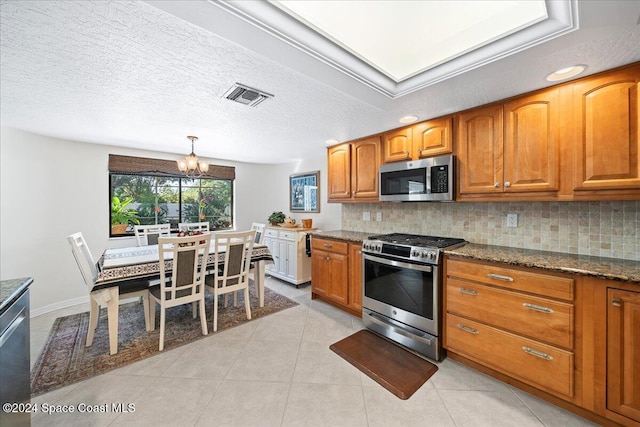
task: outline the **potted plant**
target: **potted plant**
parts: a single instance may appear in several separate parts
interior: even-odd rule
[[[286,218],[283,212],[279,211],[275,212],[273,212],[268,218],[269,223],[272,225],[280,224],[280,223],[284,222],[285,218]]]
[[[111,218],[112,234],[125,234],[129,224],[140,224],[137,211],[127,207],[133,200],[132,198],[128,198],[121,201],[118,197],[114,196],[112,199],[111,210]]]

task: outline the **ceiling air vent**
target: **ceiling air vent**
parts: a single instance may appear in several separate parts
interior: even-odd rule
[[[248,106],[255,107],[263,101],[273,97],[274,95],[243,85],[239,83],[235,83],[223,96],[225,98]]]

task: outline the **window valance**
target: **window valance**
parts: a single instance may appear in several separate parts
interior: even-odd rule
[[[176,161],[138,157],[110,154],[109,157],[109,171],[114,173],[137,174],[158,174],[179,176],[183,176],[177,166]],[[210,164],[208,172],[202,177],[233,180],[235,179],[235,167],[216,165]]]

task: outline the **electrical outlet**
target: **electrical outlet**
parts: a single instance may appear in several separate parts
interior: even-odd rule
[[[365,221],[371,221],[371,216],[370,212],[363,212],[362,220],[363,219]]]
[[[507,214],[507,227],[509,227],[513,228],[517,227],[518,221],[518,215],[515,213],[511,213],[513,214]]]
[[[376,221],[382,221],[382,212],[377,212],[376,215]]]

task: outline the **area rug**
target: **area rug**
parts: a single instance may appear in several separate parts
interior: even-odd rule
[[[438,370],[437,366],[427,361],[396,344],[368,330],[362,330],[330,346],[329,348],[402,400],[406,400],[417,390]]]
[[[109,355],[109,346],[106,308],[101,309],[97,328],[92,346],[85,347],[89,318],[88,312],[57,318],[54,322],[48,339],[31,373],[31,388],[33,397],[86,379],[158,354],[159,336],[159,306],[156,305],[156,329],[148,333],[145,329],[143,306],[140,302],[120,304],[119,315],[118,354]],[[212,295],[207,295],[206,311],[209,330],[209,335],[203,337],[199,318],[193,319],[190,304],[172,308],[167,311],[164,352],[247,322],[244,306],[244,296],[240,293],[237,306],[230,305],[225,308],[219,300],[218,331],[214,333],[212,325]],[[258,307],[258,300],[252,285],[250,295],[252,320],[298,305],[299,304],[265,287],[264,307]]]

